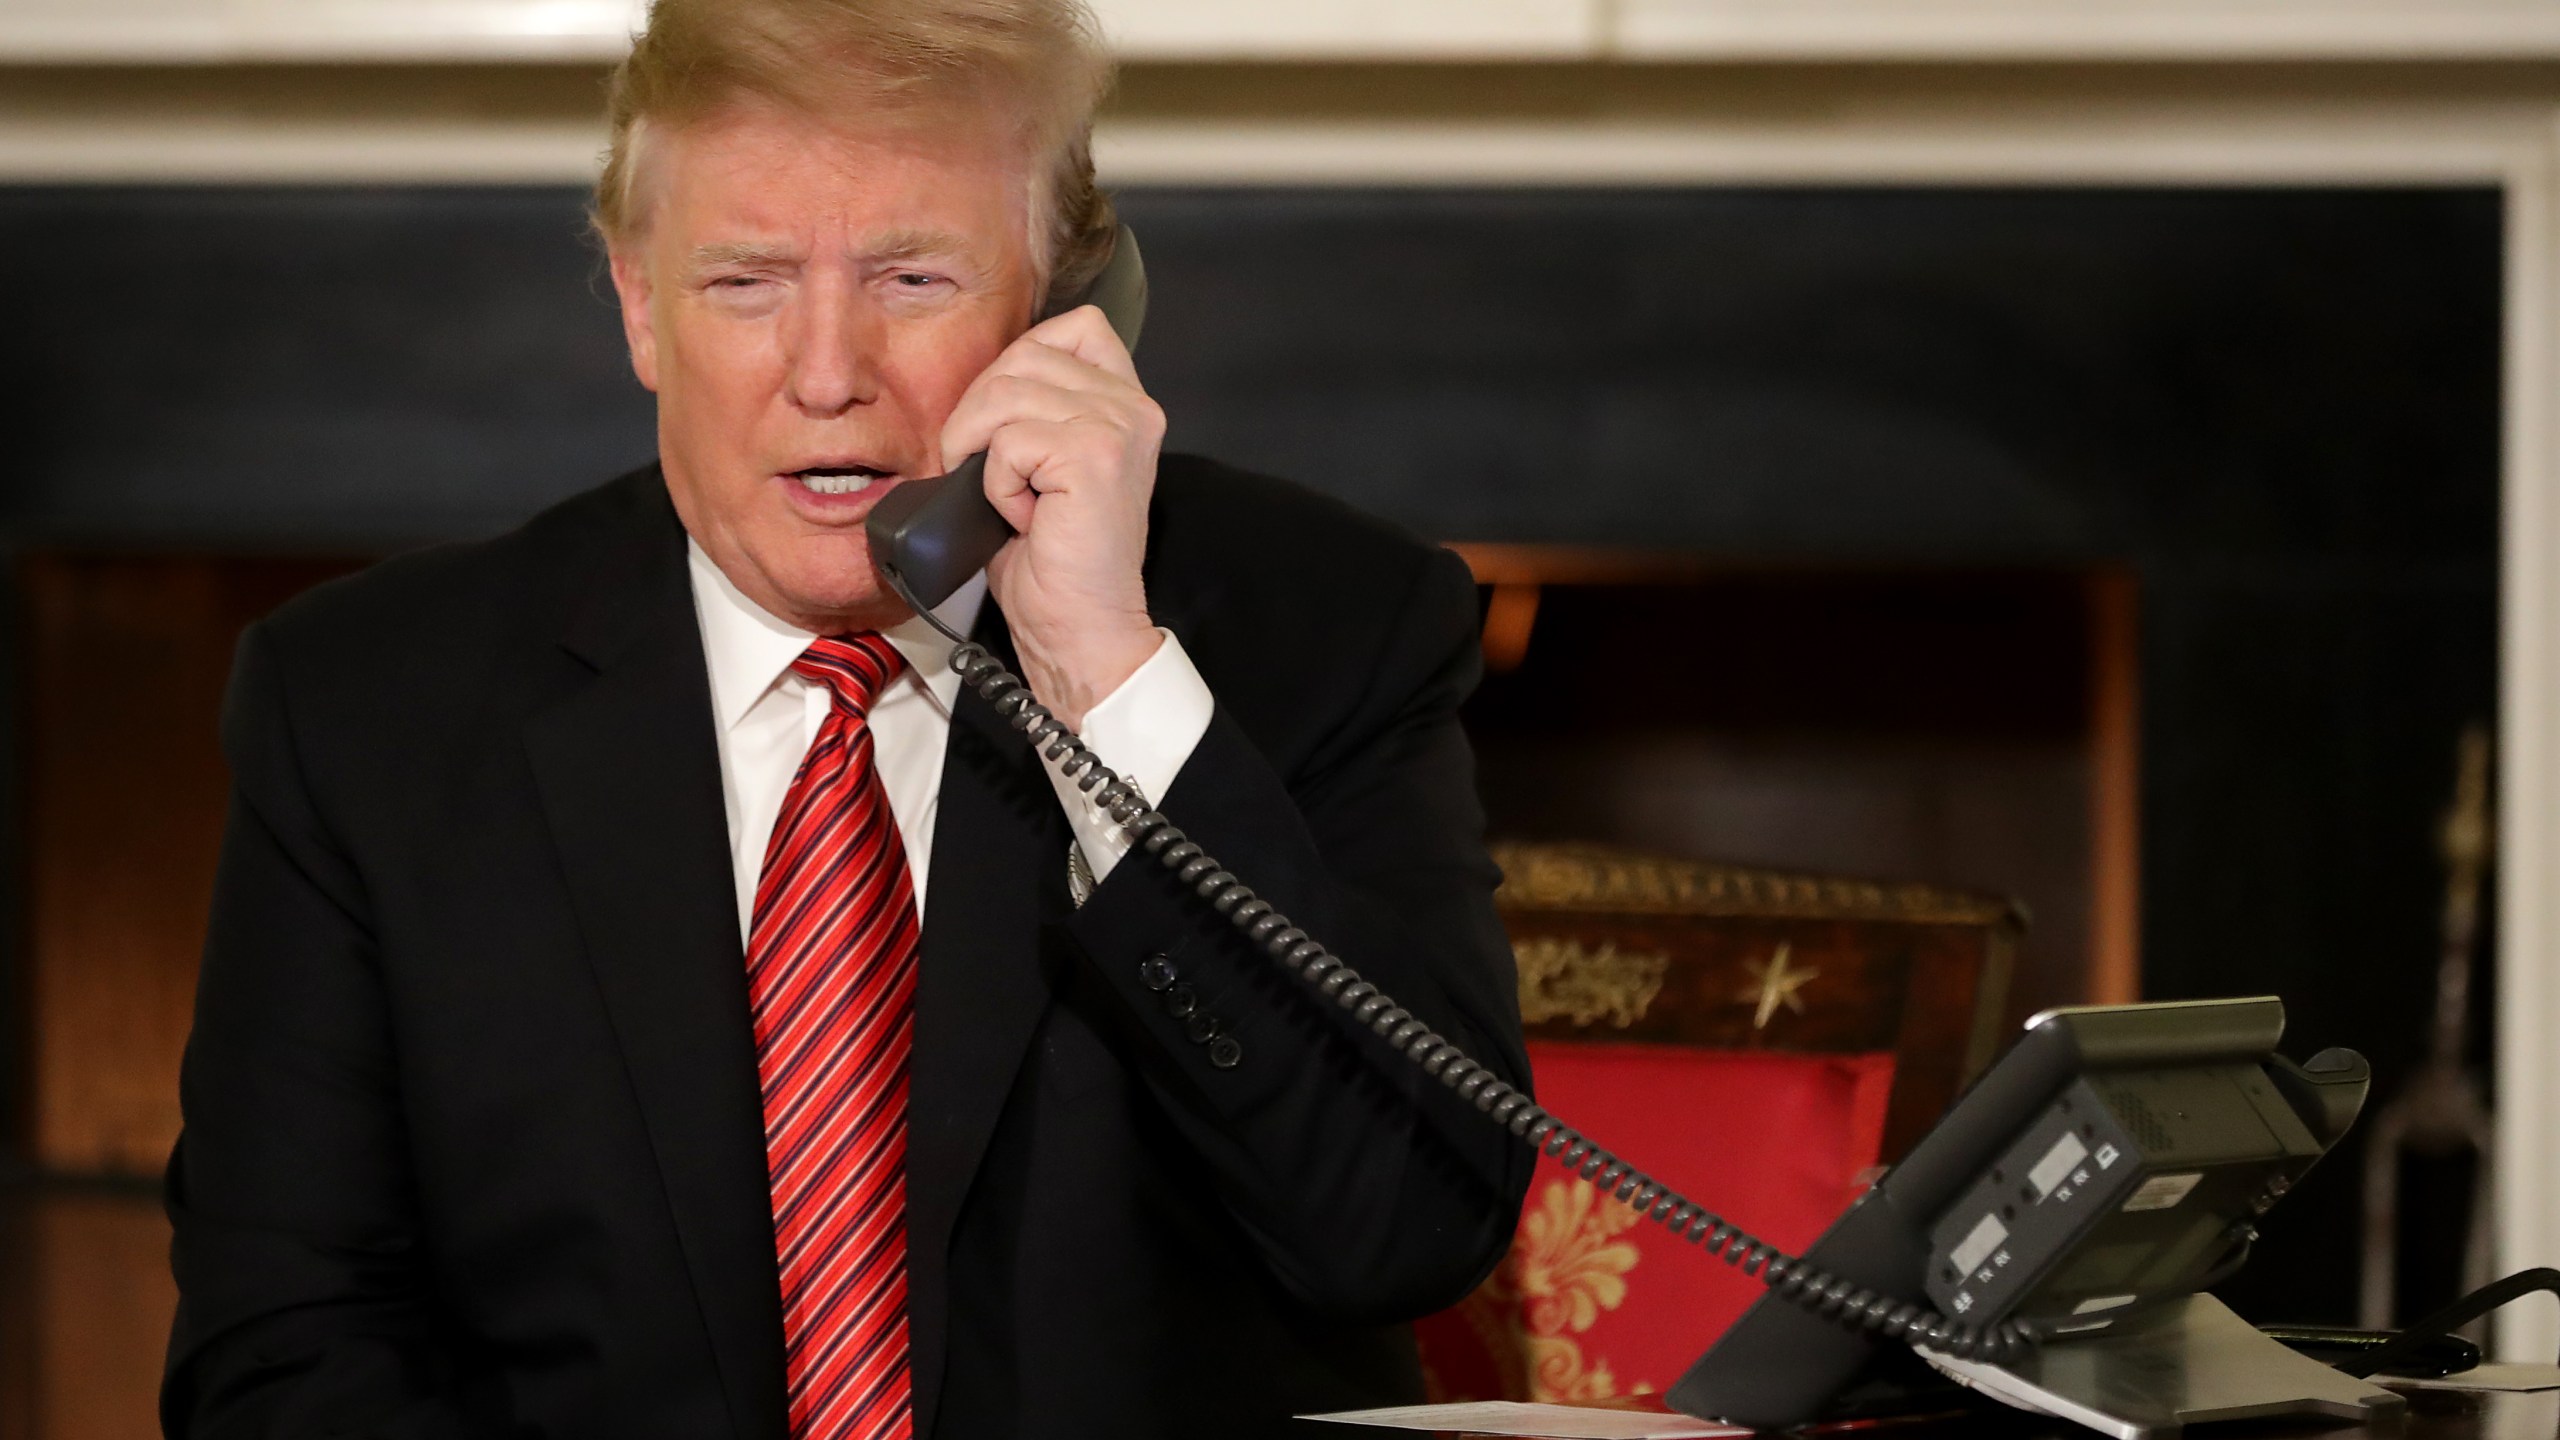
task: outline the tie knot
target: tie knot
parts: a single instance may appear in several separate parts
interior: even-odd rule
[[[891,642],[878,632],[862,632],[850,635],[819,637],[792,665],[793,671],[812,683],[823,685],[832,693],[835,705],[862,719],[883,688],[898,674],[905,661]]]

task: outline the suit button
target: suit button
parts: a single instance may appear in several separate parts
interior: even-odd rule
[[[1208,1044],[1221,1035],[1223,1027],[1217,1019],[1204,1013],[1197,1013],[1187,1019],[1186,1030],[1193,1043]]]
[[[1157,954],[1142,962],[1139,971],[1142,982],[1148,989],[1161,992],[1173,985],[1178,973],[1166,955]]]
[[[1208,1060],[1213,1067],[1224,1070],[1236,1068],[1242,1057],[1242,1047],[1232,1036],[1220,1035],[1210,1042],[1207,1053]]]
[[[1164,1004],[1167,1012],[1177,1019],[1187,1019],[1198,1009],[1199,1001],[1195,989],[1187,983],[1177,983],[1164,993]]]

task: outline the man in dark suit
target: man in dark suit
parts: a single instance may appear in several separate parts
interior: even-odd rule
[[[1527,1182],[1527,1152],[1262,957],[1123,836],[947,670],[948,645],[880,588],[861,525],[880,493],[987,448],[987,492],[1019,533],[945,608],[1218,857],[1415,1014],[1514,1084],[1527,1075],[1458,706],[1475,678],[1474,591],[1456,560],[1298,488],[1157,451],[1163,423],[1109,327],[1088,307],[1030,325],[1044,294],[1074,291],[1111,229],[1083,143],[1103,67],[1086,21],[1059,0],[661,0],[619,84],[600,212],[638,373],[660,399],[660,463],[559,506],[508,537],[406,557],[304,598],[243,639],[224,728],[235,784],[168,1187],[182,1300],[162,1406],[172,1436],[1278,1436],[1295,1413],[1414,1398],[1409,1318],[1455,1300],[1499,1257]]]

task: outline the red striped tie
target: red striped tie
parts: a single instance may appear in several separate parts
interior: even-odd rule
[[[907,857],[876,768],[866,710],[902,665],[897,651],[876,632],[817,639],[791,668],[832,693],[831,706],[785,797],[760,875],[748,952],[748,976],[758,1050],[786,1345],[792,1440],[906,1440],[912,1430],[907,1313],[904,1184],[912,1000],[919,927]]]

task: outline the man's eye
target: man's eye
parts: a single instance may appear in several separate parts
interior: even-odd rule
[[[914,290],[928,289],[941,283],[943,278],[936,275],[913,272],[901,272],[893,277],[898,287]]]
[[[762,285],[765,279],[759,276],[746,275],[722,277],[713,281],[713,289],[741,290]]]

